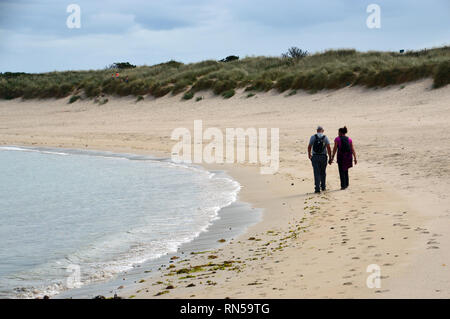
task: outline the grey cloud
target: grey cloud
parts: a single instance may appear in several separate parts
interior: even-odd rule
[[[13,30],[17,32],[32,32],[39,34],[70,36],[77,36],[85,34],[106,33],[110,34],[127,32],[134,27],[139,27],[151,30],[169,30],[194,26],[207,17],[205,10],[208,6],[208,1],[199,0],[191,2],[178,0],[158,1],[126,1],[110,0],[104,1],[80,0],[71,2],[79,5],[81,9],[81,28],[75,30],[66,28],[66,20],[70,13],[65,12],[69,2],[57,0],[31,1],[17,0],[19,1],[0,1],[0,28],[4,30]]]
[[[285,0],[272,1],[266,0],[160,0],[156,1],[116,0],[101,1],[85,0],[60,1],[56,0],[26,1],[22,0],[0,1],[0,72],[7,70],[26,71],[42,71],[68,69],[100,68],[115,61],[126,60],[136,64],[153,64],[173,59],[190,62],[206,59],[219,59],[231,54],[244,55],[279,55],[290,46],[297,45],[312,52],[329,48],[353,47],[360,50],[378,50],[417,49],[426,46],[450,44],[450,25],[448,17],[450,10],[450,0],[417,1],[413,0],[376,0],[370,1],[348,0],[325,0],[321,1]],[[382,29],[372,31],[366,27],[366,6],[370,3],[379,3],[382,11]],[[65,24],[68,14],[65,9],[68,3],[79,3],[82,11],[82,29],[68,29]]]

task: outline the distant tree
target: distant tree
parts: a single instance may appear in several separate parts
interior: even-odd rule
[[[239,60],[239,56],[238,56],[230,55],[232,56],[227,56],[227,57],[219,61],[222,62],[229,62],[237,60]]]
[[[308,52],[308,51],[300,49],[301,48],[295,47],[290,47],[287,52],[282,54],[283,59],[284,58],[295,59],[297,60],[305,57],[310,54]]]
[[[135,68],[136,66],[137,65],[133,65],[128,62],[117,62],[112,64],[107,68],[112,69],[126,69]]]

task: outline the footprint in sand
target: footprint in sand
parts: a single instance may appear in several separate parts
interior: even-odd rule
[[[342,284],[345,286],[349,286],[354,284],[351,282],[346,282]]]
[[[390,291],[386,289],[387,290],[376,290],[375,293],[385,293]]]

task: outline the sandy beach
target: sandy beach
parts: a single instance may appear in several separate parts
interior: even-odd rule
[[[16,145],[73,148],[135,153],[169,157],[174,143],[170,138],[171,132],[179,126],[193,130],[193,121],[201,118],[204,127],[280,128],[280,169],[275,175],[261,175],[257,166],[246,164],[223,164],[205,165],[207,169],[225,171],[242,185],[239,199],[264,210],[262,221],[248,229],[246,233],[214,250],[176,259],[158,274],[150,274],[139,283],[125,288],[118,294],[126,298],[269,298],[450,298],[450,160],[450,133],[447,129],[450,118],[450,86],[434,90],[430,79],[404,85],[377,89],[354,87],[311,94],[302,92],[290,97],[272,92],[260,93],[250,98],[240,91],[228,101],[205,91],[203,100],[180,101],[180,95],[154,99],[149,97],[137,103],[135,98],[110,98],[108,103],[99,105],[88,99],[69,104],[68,99],[28,100],[0,100],[0,145]],[[340,126],[347,126],[358,156],[358,164],[350,170],[350,188],[340,191],[337,165],[328,166],[327,191],[319,195],[314,194],[312,168],[306,152],[307,142],[318,124],[324,126],[326,135],[334,139]],[[379,265],[381,272],[381,288],[369,288],[366,283],[368,265]]]

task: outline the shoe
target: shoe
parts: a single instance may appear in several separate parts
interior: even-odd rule
[[[326,191],[326,188],[323,188],[320,190],[325,191]]]
[[[320,190],[316,190],[315,193],[320,193]]]
[[[344,190],[348,187],[341,187],[341,190]]]

